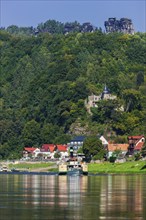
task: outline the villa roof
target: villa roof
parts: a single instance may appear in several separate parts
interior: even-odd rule
[[[129,144],[108,144],[108,151],[111,151],[112,152],[116,150],[127,151],[128,149]]]
[[[49,146],[49,150],[50,152],[54,152],[56,147],[56,146],[52,144],[52,145]]]
[[[143,148],[144,142],[139,142],[136,146],[134,150],[141,150],[142,146]]]
[[[38,148],[30,147],[25,147],[24,150],[28,152],[32,152]]]
[[[56,146],[53,144],[43,144],[42,147],[43,152],[44,151],[48,151],[53,152],[55,150]]]
[[[70,141],[72,142],[77,142],[78,141],[83,142],[85,138],[85,136],[77,136]]]
[[[144,135],[141,135],[137,136],[129,136],[128,139],[138,140],[142,138],[143,136],[144,138]]]
[[[63,152],[61,151],[66,152],[67,150],[67,145],[55,145],[57,146],[57,150]]]

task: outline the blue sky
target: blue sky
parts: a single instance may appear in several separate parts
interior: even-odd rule
[[[85,0],[87,1],[81,0],[73,0],[75,1],[67,0],[66,1],[60,0],[53,0],[55,1],[47,0],[16,0],[18,1],[12,0],[0,0],[0,8],[1,12],[0,19],[0,26],[4,27],[8,27],[9,25],[26,26],[30,26],[37,27],[38,23],[44,22],[50,19],[54,19],[63,23],[68,22],[78,21],[79,23],[90,22],[97,27],[101,27],[104,31],[104,21],[111,17],[115,17],[118,19],[124,17],[132,19],[134,25],[135,31],[146,32],[146,0],[113,0],[115,1],[109,0]]]

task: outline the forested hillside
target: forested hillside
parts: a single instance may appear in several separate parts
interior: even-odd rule
[[[126,35],[118,33],[110,34],[105,34],[98,30],[92,33],[70,33],[66,35],[58,34],[40,33],[37,37],[33,36],[26,36],[12,35],[1,29],[0,36],[1,60],[1,135],[0,157],[5,158],[17,157],[19,152],[21,152],[24,146],[34,146],[39,147],[44,143],[67,143],[75,134],[90,135],[107,135],[111,138],[121,137],[125,138],[128,135],[146,134],[146,33],[138,33],[134,35]],[[113,94],[117,96],[117,100],[109,101],[104,100],[100,102],[98,108],[92,108],[92,114],[87,113],[84,103],[86,98],[93,93],[96,94],[101,94],[105,83]],[[118,110],[120,105],[124,106],[124,111]]]

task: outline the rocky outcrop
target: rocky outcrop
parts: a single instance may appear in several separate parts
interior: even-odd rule
[[[70,127],[69,134],[77,136],[82,135],[83,135],[87,136],[91,134],[91,132],[87,124],[83,125],[81,125],[81,123],[77,121],[73,123]]]
[[[116,18],[109,18],[107,22],[106,20],[104,24],[105,26],[106,32],[109,33],[115,32],[119,32],[127,34],[134,34],[134,29],[133,24],[131,19],[125,18],[121,18],[120,20],[116,20]]]

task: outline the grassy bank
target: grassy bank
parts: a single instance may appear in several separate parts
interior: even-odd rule
[[[48,171],[56,171],[57,169],[55,168],[56,164],[57,163],[23,163],[13,164],[13,163],[11,164],[10,162],[9,167],[11,169],[13,168],[21,170],[39,171],[43,170]]]
[[[88,165],[89,174],[90,173],[130,173],[128,174],[139,173],[146,174],[146,161],[132,161],[134,162],[117,163],[110,163],[108,162],[96,164],[94,162],[94,164],[92,163]]]
[[[118,174],[123,173],[132,174],[137,173],[146,174],[146,161],[131,161],[133,162],[117,163],[111,163],[107,162],[96,164],[97,163],[92,163],[88,164],[88,169],[89,173],[97,174],[98,173],[113,173]],[[13,168],[21,170],[40,171],[58,171],[58,167],[57,167],[56,163],[42,163],[44,162],[38,163],[32,163],[26,162],[24,163],[19,163],[17,164],[11,163],[7,166],[11,169]]]

